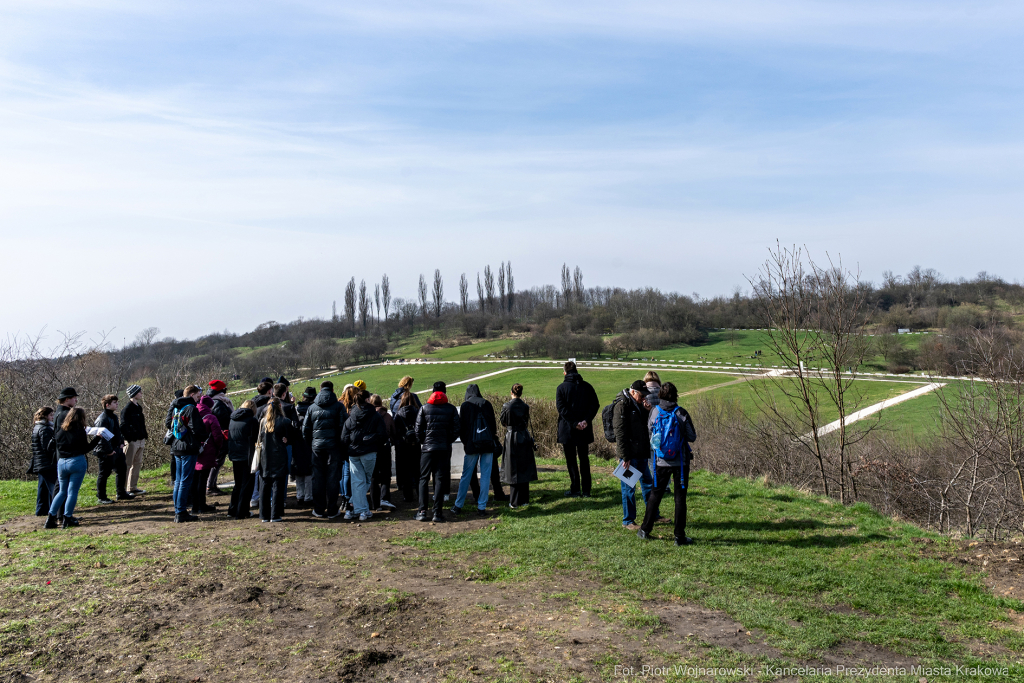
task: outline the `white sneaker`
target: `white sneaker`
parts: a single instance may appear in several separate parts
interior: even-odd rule
[[[383,499],[380,503],[381,507],[391,509],[396,509],[396,506],[389,501]]]
[[[367,521],[372,518],[373,515],[372,512],[366,512],[359,515],[359,521]]]
[[[354,512],[350,511],[346,511],[344,515],[344,519],[346,520],[350,520],[355,519],[356,516],[355,516]]]

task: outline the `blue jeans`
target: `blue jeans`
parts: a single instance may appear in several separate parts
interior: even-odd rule
[[[454,506],[461,509],[466,499],[478,460],[480,465],[480,495],[477,501],[478,510],[485,510],[488,501],[491,471],[493,463],[493,454],[485,453],[481,454],[464,454],[464,463],[457,496]]]
[[[173,501],[176,515],[186,514],[187,512],[193,477],[194,478],[197,454],[175,455],[177,477],[174,482],[173,495]]]
[[[629,487],[624,483],[620,483],[621,488],[623,512],[623,526],[635,523],[636,519],[636,506],[635,487]],[[645,502],[649,502],[651,493],[654,487],[654,483],[649,468],[649,461],[634,459],[631,463],[631,468],[641,473],[641,489]]]
[[[73,516],[78,497],[79,490],[87,470],[87,459],[84,454],[80,456],[68,458],[60,458],[57,465],[59,489],[50,506],[49,515],[58,516],[63,505],[65,519]]]
[[[350,456],[349,461],[352,486],[352,498],[353,510],[355,514],[362,514],[370,512],[367,498],[377,457],[376,452],[359,456]]]

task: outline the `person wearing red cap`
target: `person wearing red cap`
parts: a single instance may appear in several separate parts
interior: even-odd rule
[[[234,410],[233,403],[226,393],[226,383],[218,378],[209,382],[209,396],[213,401],[212,413],[219,423],[222,432],[226,432],[229,428],[231,415]],[[216,496],[223,494],[217,485],[217,481],[220,469],[222,468],[227,454],[226,441],[225,446],[217,455],[216,461],[210,469],[207,482],[207,494]]]

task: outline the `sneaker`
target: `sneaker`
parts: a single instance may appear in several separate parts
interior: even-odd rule
[[[424,522],[428,521],[430,519],[425,510],[421,510],[416,513],[415,518],[414,516],[415,521],[419,521]]]
[[[316,510],[312,510],[312,516],[316,518],[323,518],[326,516],[323,514],[319,514]]]
[[[114,501],[106,498],[103,498],[98,500],[98,504],[103,505],[108,505],[113,504]]]
[[[682,538],[675,538],[675,546],[681,546],[694,544],[694,539],[685,536]]]
[[[397,507],[389,501],[385,500],[381,500],[381,507],[393,510]]]
[[[344,516],[344,520],[352,520],[356,518],[356,517],[353,511],[350,510],[345,512]]]
[[[364,522],[369,520],[372,518],[373,514],[372,512],[364,512],[366,513],[361,513],[359,516],[359,521]]]

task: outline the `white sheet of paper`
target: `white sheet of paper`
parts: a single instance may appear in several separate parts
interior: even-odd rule
[[[614,476],[619,479],[628,486],[635,486],[641,479],[641,473],[635,468],[631,468],[627,473],[621,460],[613,472]]]

